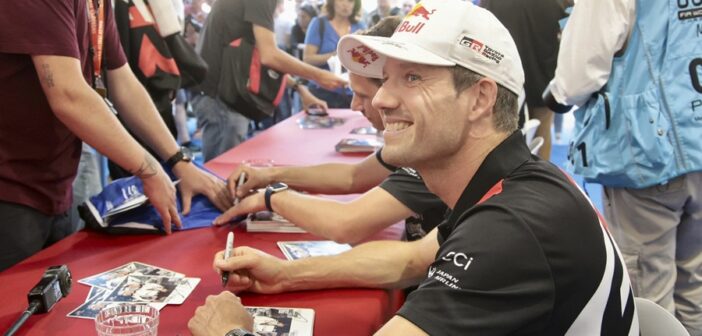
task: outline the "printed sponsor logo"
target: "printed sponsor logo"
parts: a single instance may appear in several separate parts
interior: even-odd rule
[[[682,21],[683,20],[697,19],[702,18],[702,0],[677,0],[677,6],[679,10],[678,13],[678,19]]]
[[[274,79],[278,79],[280,77],[279,73],[274,70],[270,69],[268,69],[267,73],[270,78]]]
[[[427,21],[430,20],[430,16],[437,10],[435,9],[430,10],[432,11],[427,10],[422,4],[416,4],[412,9],[405,17],[405,19],[412,17],[415,17],[422,18]]]
[[[474,259],[473,257],[468,257],[465,253],[450,251],[440,259],[451,262],[456,266],[463,269],[464,271],[468,269],[472,263]]]
[[[379,59],[378,54],[371,49],[363,45],[359,45],[346,51],[351,54],[351,59],[355,62],[362,65],[363,69],[370,65],[374,62]]]
[[[694,9],[680,11],[678,12],[678,16],[679,20],[683,20],[694,19],[702,18],[702,8],[698,8]]]
[[[435,268],[437,267],[433,267],[429,269],[429,274],[428,278],[432,279],[447,286],[448,287],[454,289],[462,289],[459,285],[460,281],[458,278],[442,270]]]
[[[432,275],[434,275],[436,271],[436,267],[431,266],[428,271],[428,273],[427,277],[430,278],[434,276]]]
[[[416,34],[420,32],[425,25],[425,22],[415,22],[414,24],[410,22],[414,19],[420,19],[424,21],[429,21],[431,16],[437,9],[428,10],[422,4],[416,4],[412,9],[405,17],[403,21],[396,30],[396,32],[404,32]]]
[[[417,173],[415,169],[407,167],[400,168],[408,174],[416,178],[421,179],[421,178],[418,173]]]
[[[397,32],[404,32],[418,34],[421,30],[425,25],[426,24],[422,22],[415,24],[411,24],[407,21],[403,21],[399,27],[398,26]]]
[[[467,36],[463,36],[459,42],[460,45],[466,47],[480,55],[498,64],[501,62],[504,57],[504,54],[494,49],[480,41]]]

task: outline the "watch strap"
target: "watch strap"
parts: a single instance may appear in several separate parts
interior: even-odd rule
[[[274,189],[270,186],[268,186],[265,190],[264,196],[265,204],[265,205],[268,210],[268,211],[273,212],[272,206],[271,203],[271,197],[274,192]]]
[[[166,160],[165,164],[167,167],[172,168],[178,163],[182,161],[190,162],[191,158],[186,154],[184,149],[181,147],[176,153]]]

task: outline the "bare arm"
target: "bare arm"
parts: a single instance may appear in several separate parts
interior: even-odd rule
[[[107,77],[110,90],[110,97],[120,115],[120,117],[134,134],[144,141],[151,148],[157,153],[161,160],[165,160],[178,151],[179,147],[178,145],[163,121],[146,90],[136,78],[127,64],[117,69],[108,71]]]
[[[326,64],[328,59],[335,55],[335,52],[332,52],[324,54],[318,54],[319,47],[315,45],[310,44],[306,44],[303,53],[303,62],[314,65],[322,65]]]
[[[68,127],[73,133],[124,168],[133,173],[143,172],[147,174],[154,174],[151,167],[155,161],[127,132],[113,114],[109,110],[100,96],[88,85],[83,77],[79,61],[73,57],[53,56],[31,56],[37,70],[43,90],[56,117]]]
[[[310,107],[314,105],[318,106],[321,109],[326,112],[328,108],[327,103],[313,95],[306,86],[301,84],[297,84],[297,90],[300,96],[301,101],[303,109],[307,112]],[[286,83],[287,87],[295,89],[296,83],[292,76],[287,76]]]
[[[377,331],[374,335],[378,336],[389,335],[404,335],[408,336],[421,335],[428,335],[428,334],[411,322],[403,317],[396,314],[392,319],[385,324],[381,329]]]
[[[60,56],[32,55],[32,59],[38,74],[41,85],[54,114],[69,129],[80,138],[141,179],[144,184],[144,191],[161,216],[165,231],[169,233],[171,220],[180,227],[180,223],[175,204],[175,189],[157,161],[132,138],[109,110],[102,98],[85,82],[79,62],[76,58]]]
[[[380,164],[374,154],[370,155],[361,162],[356,164],[347,164],[335,163],[298,167],[276,167],[265,169],[255,169],[241,165],[234,170],[228,179],[229,193],[234,194],[237,181],[242,171],[247,173],[247,182],[236,191],[239,197],[244,197],[249,191],[264,187],[274,182],[283,182],[287,184],[293,189],[305,191],[312,193],[333,194],[344,194],[365,192],[382,182],[391,172]]]
[[[165,161],[178,151],[179,147],[158,112],[146,90],[137,79],[127,64],[117,69],[108,71],[107,79],[109,83],[110,95],[122,119],[129,128]],[[223,211],[232,205],[224,182],[212,175],[198,168],[193,163],[179,162],[173,168],[173,172],[182,181],[179,185],[183,206],[183,214],[189,213],[192,196],[203,193],[219,209]]]
[[[335,256],[305,258],[293,261],[284,261],[248,247],[242,247],[235,249],[233,257],[223,261],[223,250],[214,257],[214,266],[217,271],[231,271],[229,285],[231,290],[246,290],[262,293],[273,293],[289,291],[329,288],[355,287],[378,288],[401,288],[417,283],[426,276],[427,269],[434,259],[439,247],[436,228],[420,240],[412,242],[390,241],[373,241],[355,247],[349,251]]]
[[[273,210],[291,222],[311,233],[341,243],[349,243],[354,244],[362,241],[377,232],[410,216],[413,212],[389,193],[380,187],[376,187],[361,196],[349,202],[342,202],[326,198],[302,194],[292,191],[281,192],[273,195],[271,201]],[[238,205],[233,207],[215,220],[214,224],[218,225],[223,224],[235,217],[244,214],[265,210],[264,192],[260,192],[243,199]]]
[[[279,49],[276,44],[274,33],[266,28],[258,25],[253,25],[253,29],[256,42],[256,46],[259,50],[261,55],[261,62],[265,65],[280,71],[305,78],[314,80],[327,89],[334,89],[342,86],[346,84],[344,80],[331,73],[305,63]]]

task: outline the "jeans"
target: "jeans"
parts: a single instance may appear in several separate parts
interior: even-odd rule
[[[100,165],[98,153],[91,147],[83,142],[81,156],[76,177],[73,183],[73,202],[68,214],[68,217],[72,227],[71,231],[75,232],[84,228],[85,224],[79,215],[77,207],[84,202],[90,197],[99,193],[102,189]]]
[[[199,95],[194,97],[192,101],[194,110],[198,120],[198,128],[202,129],[202,152],[204,161],[208,161],[216,157],[239,144],[245,140],[248,132],[250,120],[244,116],[228,107],[221,100],[205,95]]]
[[[51,216],[27,206],[8,202],[0,201],[0,271],[4,270],[54,243],[71,234],[73,232],[67,213]]]

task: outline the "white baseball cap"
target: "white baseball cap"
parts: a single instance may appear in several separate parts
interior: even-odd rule
[[[452,66],[459,65],[490,78],[516,94],[521,93],[524,82],[524,74],[520,58],[515,44],[509,32],[492,13],[467,1],[457,0],[424,0],[417,4],[404,18],[391,37],[384,37],[357,35],[346,35],[339,42],[337,52],[342,64],[351,72],[365,77],[382,78],[382,70],[387,57],[413,63],[440,66]]]

